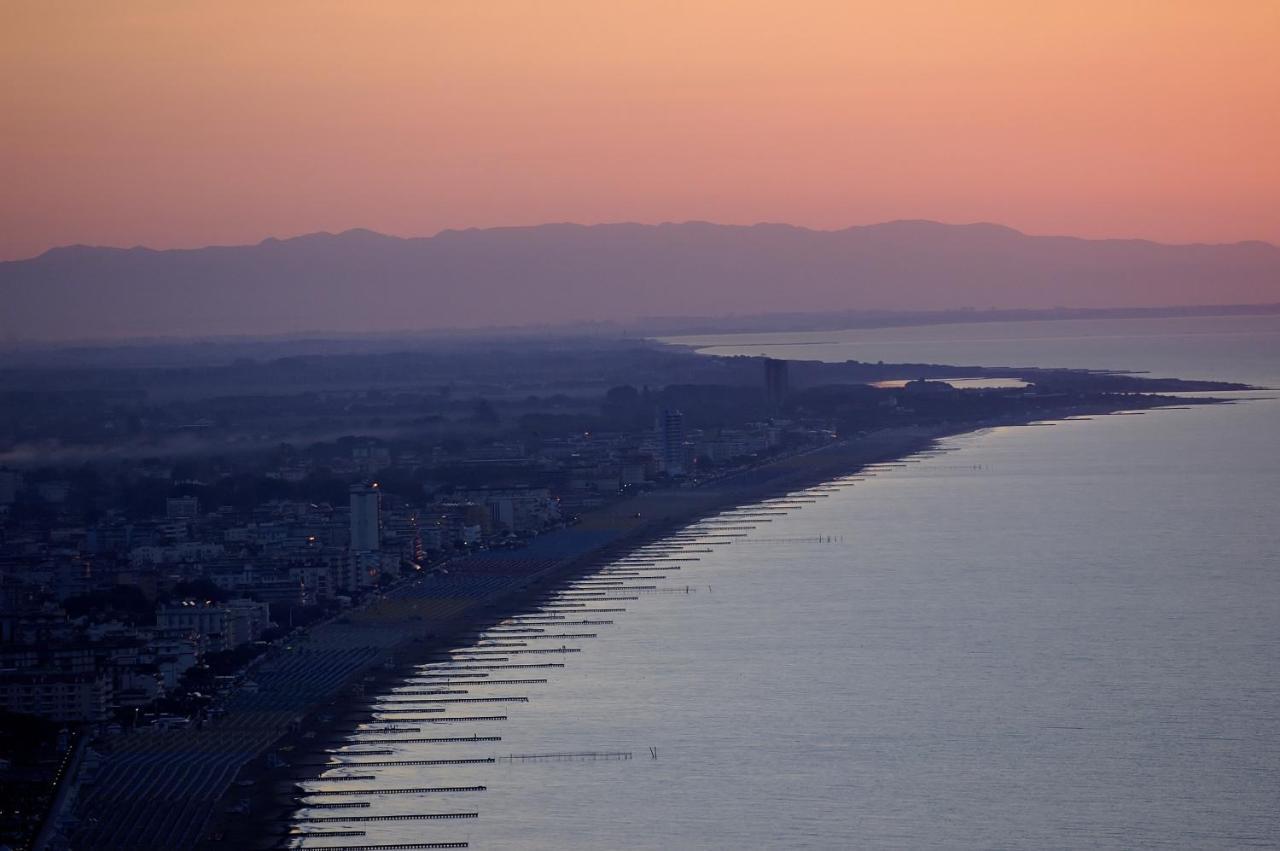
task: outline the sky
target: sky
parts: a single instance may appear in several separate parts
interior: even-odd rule
[[[266,237],[363,227],[409,237],[455,228],[574,222],[711,220],[726,223],[784,222],[826,229],[904,218],[1000,222],[1027,232],[1211,242],[1280,239],[1280,5],[1276,0],[1157,0],[810,2],[399,0],[236,2],[0,0],[0,259],[23,258],[63,244],[175,247],[256,242]]]

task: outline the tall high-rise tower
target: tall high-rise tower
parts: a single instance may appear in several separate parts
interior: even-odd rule
[[[789,391],[788,361],[766,358],[764,362],[765,382],[766,393],[769,403],[776,408],[783,402]]]
[[[351,486],[350,493],[351,535],[350,546],[351,552],[377,552],[380,547],[380,504],[381,494],[376,482],[371,484]]]
[[[670,476],[683,475],[686,471],[685,428],[683,412],[673,409],[663,409],[658,418],[658,431],[661,450],[661,461],[663,470]]]

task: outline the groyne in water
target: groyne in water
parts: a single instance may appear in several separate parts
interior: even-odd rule
[[[771,487],[782,493],[793,493],[798,484],[808,484],[846,470],[857,463],[839,451],[828,456],[778,465],[772,484],[734,487],[732,482],[719,482],[714,489],[660,501],[643,497],[641,511],[584,519],[585,533],[594,533],[602,526],[618,525],[594,547],[562,564],[553,574],[529,577],[510,604],[494,600],[481,607],[470,623],[457,616],[446,637],[434,638],[436,645],[447,643],[453,652],[432,662],[428,659],[400,675],[405,683],[469,679],[476,680],[510,671],[554,670],[565,665],[561,662],[535,662],[537,654],[523,653],[534,648],[489,646],[484,653],[476,637],[492,626],[509,630],[577,626],[609,626],[613,619],[594,616],[626,613],[626,607],[598,604],[619,599],[617,594],[565,599],[576,579],[596,577],[608,581],[601,568],[649,577],[696,566],[699,556],[687,554],[692,547],[706,553],[715,551],[701,541],[674,541],[668,546],[654,547],[648,543],[671,531],[707,536],[708,531],[688,528],[701,518],[723,515],[725,504],[767,496]],[[862,446],[854,454],[906,451],[929,441],[930,435],[899,435],[874,449]],[[368,717],[392,720],[398,707],[418,712],[438,708],[420,704],[397,707],[380,699],[367,704]],[[361,615],[361,623],[382,624],[386,618],[402,617],[393,602],[382,611],[376,605]],[[258,818],[259,836],[250,837],[255,844],[285,823],[263,813]],[[744,532],[764,518],[732,520]],[[628,597],[662,590],[655,586],[629,589]],[[401,646],[400,651],[420,656],[424,653],[410,644]],[[380,675],[360,689],[366,692],[388,677]],[[402,595],[403,599],[421,599],[418,592]],[[530,635],[506,635],[526,643]],[[580,648],[545,648],[562,653]],[[690,591],[687,585],[676,590],[681,594]],[[270,769],[255,769],[260,777]],[[499,632],[487,639],[502,639]],[[460,690],[472,686],[458,682]]]
[[[662,572],[695,567],[696,556],[677,556],[683,545],[646,549],[647,542],[666,533],[707,536],[727,530],[708,527],[731,522],[744,534],[774,516],[812,503],[794,495],[797,490],[844,475],[869,463],[926,446],[936,436],[963,431],[969,428],[945,428],[934,430],[907,430],[788,459],[735,482],[732,477],[703,490],[647,495],[587,518],[575,532],[598,536],[580,554],[564,559],[551,568],[524,574],[512,573],[512,590],[459,609],[452,601],[453,613],[431,621],[414,612],[431,611],[430,581],[422,581],[352,615],[353,625],[369,633],[402,630],[407,637],[389,645],[383,659],[396,658],[401,677],[431,679],[482,677],[496,671],[564,668],[564,663],[520,662],[507,649],[500,663],[495,655],[461,651],[483,629],[499,625],[506,629],[613,623],[590,615],[626,612],[625,607],[596,607],[583,602],[549,602],[557,585],[564,589],[580,576],[606,575],[601,571]],[[254,843],[287,822],[272,814],[269,798],[259,795],[260,810],[255,810],[256,834],[243,829],[247,820],[234,818],[240,834]],[[360,687],[359,693],[341,699],[372,714],[386,712],[363,694],[396,680],[380,673]],[[772,503],[769,510],[728,513],[725,506],[769,498],[770,491],[787,496],[785,504]],[[410,661],[432,648],[448,647],[467,659],[463,664],[447,659],[416,663]],[[247,770],[250,780],[271,775],[270,765],[254,765]],[[313,718],[306,716],[298,733],[317,728]],[[461,572],[465,565],[451,567],[451,574]],[[489,655],[489,661],[479,662],[476,655]],[[676,590],[686,594],[690,586]]]

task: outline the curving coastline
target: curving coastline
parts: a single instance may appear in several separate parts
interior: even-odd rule
[[[235,784],[229,783],[204,834],[204,847],[284,848],[289,838],[289,815],[298,808],[296,784],[317,778],[338,764],[318,749],[344,740],[341,718],[369,713],[372,695],[405,679],[420,662],[469,645],[476,634],[506,619],[536,609],[564,585],[598,570],[609,562],[707,516],[853,473],[871,464],[902,459],[931,447],[937,439],[992,427],[1028,425],[1047,419],[1216,402],[1221,400],[1126,395],[1100,403],[1063,406],[1051,412],[989,421],[888,429],[776,460],[696,488],[670,489],[629,498],[586,515],[574,530],[580,536],[580,549],[471,604],[454,608],[405,605],[411,594],[394,594],[363,609],[359,620],[368,627],[393,629],[413,625],[406,636],[311,705],[288,728],[241,768]],[[416,620],[429,610],[438,615],[431,621]]]

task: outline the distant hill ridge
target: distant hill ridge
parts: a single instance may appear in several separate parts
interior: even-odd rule
[[[709,223],[571,225],[567,224],[444,231],[432,237],[400,238],[361,229],[262,241],[254,245],[165,250],[71,246],[52,249],[33,259],[0,263],[0,336],[6,341],[297,333],[307,331],[368,332],[635,319],[648,316],[707,316],[829,310],[944,310],[966,308],[1130,307],[1147,305],[1248,304],[1280,301],[1280,247],[1262,242],[1172,245],[1140,240],[1094,240],[1061,236],[1030,236],[998,224],[951,225],[927,221],[898,221],[825,232],[782,224],[732,226]]]

